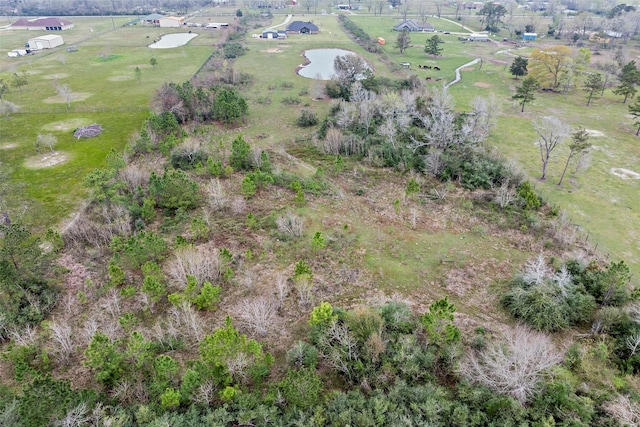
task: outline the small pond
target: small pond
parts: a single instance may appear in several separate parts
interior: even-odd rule
[[[326,49],[313,49],[305,51],[304,56],[308,59],[309,63],[301,67],[298,71],[298,75],[308,78],[323,80],[330,80],[335,73],[333,64],[336,57],[354,53],[347,50],[335,48],[328,48]]]
[[[152,44],[147,47],[155,49],[160,49],[173,48],[185,45],[192,39],[198,36],[198,34],[192,33],[176,33],[172,34],[162,35],[161,39]]]

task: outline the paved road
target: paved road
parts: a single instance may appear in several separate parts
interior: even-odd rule
[[[460,70],[464,68],[475,64],[481,61],[483,59],[479,58],[477,58],[455,69],[455,79],[447,84],[444,88],[448,88],[454,84],[458,83],[461,79],[461,77]]]

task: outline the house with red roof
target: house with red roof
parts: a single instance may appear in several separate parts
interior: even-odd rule
[[[71,29],[75,26],[72,22],[58,17],[47,17],[43,18],[39,18],[31,19],[21,18],[9,26],[9,29],[14,30],[28,30],[51,31],[62,31]]]

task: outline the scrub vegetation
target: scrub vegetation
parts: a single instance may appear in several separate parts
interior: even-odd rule
[[[493,6],[478,15],[438,5],[429,19],[438,30],[438,54],[424,51],[433,33],[412,33],[408,44],[377,44],[378,36],[393,42],[403,7],[417,19],[429,9],[401,5],[392,12],[364,5],[364,10],[312,16],[321,32],[273,40],[251,36],[282,22],[285,16],[246,7],[231,10],[229,29],[186,27],[201,33],[186,46],[150,52],[146,46],[166,30],[134,23],[130,17],[80,17],[68,40],[78,49],[60,58],[48,53],[0,60],[0,81],[15,82],[2,92],[2,102],[14,103],[0,122],[0,343],[0,426],[150,426],[215,425],[293,426],[506,425],[625,426],[640,422],[640,309],[633,221],[634,181],[609,174],[611,166],[631,170],[638,155],[634,123],[627,115],[630,93],[618,95],[613,71],[607,87],[584,89],[585,75],[600,68],[594,52],[613,61],[616,51],[585,37],[541,40],[535,48],[563,44],[573,67],[553,75],[535,72],[536,50],[525,48],[512,55],[515,28],[529,22]],[[295,76],[302,50],[330,45],[354,52],[335,61],[336,77],[325,82]],[[474,28],[502,33],[492,42],[467,42],[457,39]],[[535,75],[541,80],[524,103],[516,87]],[[202,23],[222,20],[204,8],[190,19]],[[457,68],[477,58],[482,60],[461,70],[462,80],[449,87]],[[608,214],[587,209],[597,195]],[[635,85],[630,65],[619,84]],[[537,25],[557,22],[537,13]],[[51,157],[64,161],[42,167]],[[636,50],[635,35],[626,42]],[[517,74],[508,67],[517,59]]]

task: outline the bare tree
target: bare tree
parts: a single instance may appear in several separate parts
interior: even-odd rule
[[[523,270],[521,274],[522,278],[525,282],[529,284],[538,285],[543,284],[546,279],[549,278],[552,272],[542,254],[540,254],[534,259],[532,259],[526,262]]]
[[[0,100],[0,113],[3,117],[8,118],[10,114],[12,114],[18,111],[19,107],[15,104],[9,101],[4,100]]]
[[[304,232],[304,221],[301,217],[289,212],[281,216],[276,219],[276,223],[278,230],[278,232],[285,236],[293,238],[301,237]]]
[[[539,136],[537,143],[540,153],[540,157],[542,165],[542,173],[540,179],[544,180],[546,179],[547,167],[553,152],[557,147],[566,137],[569,133],[569,126],[556,117],[550,116],[544,116],[541,120],[534,122],[534,128]]]
[[[68,360],[73,353],[75,348],[74,341],[74,335],[71,327],[68,323],[59,321],[54,319],[51,322],[49,326],[51,331],[51,337],[55,346],[54,351],[59,362],[63,363]]]
[[[67,107],[69,110],[70,106],[70,102],[72,101],[73,97],[73,93],[69,86],[67,84],[63,84],[61,85],[57,85],[56,88],[59,97],[63,99],[67,104]]]
[[[551,341],[547,336],[530,330],[522,326],[519,326],[505,334],[502,342],[494,342],[478,353],[470,353],[460,366],[461,373],[470,380],[491,388],[497,392],[509,395],[524,404],[539,390],[541,381],[550,369],[562,361],[562,356],[554,347]]]
[[[208,184],[206,188],[207,192],[209,196],[209,203],[212,209],[217,210],[222,210],[226,208],[228,204],[228,199],[225,193],[223,186],[218,178],[213,178]]]
[[[38,134],[36,144],[36,149],[39,153],[39,147],[45,147],[49,148],[50,152],[53,152],[53,148],[57,143],[57,138],[52,134],[49,133],[45,134]]]
[[[240,311],[239,318],[242,325],[248,329],[253,331],[257,336],[264,336],[266,335],[276,313],[277,307],[275,301],[270,298],[261,297],[259,298],[244,299],[240,305]]]
[[[494,201],[503,209],[505,208],[516,200],[517,196],[515,189],[511,185],[510,181],[508,180],[495,190]]]
[[[604,404],[604,410],[622,425],[627,426],[636,426],[640,425],[640,404],[634,401],[626,395],[621,394]]]
[[[55,421],[53,425],[63,427],[81,427],[86,426],[90,419],[88,406],[87,406],[86,402],[82,402],[67,412],[66,416],[60,420]]]
[[[173,284],[178,286],[181,290],[187,286],[187,276],[194,276],[200,285],[206,281],[215,282],[218,280],[221,274],[221,262],[218,249],[213,248],[209,249],[203,248],[186,247],[175,252],[175,258],[168,263],[167,272]]]
[[[276,291],[276,296],[278,304],[278,308],[281,308],[284,304],[284,302],[289,292],[289,286],[286,278],[282,273],[276,277],[275,287]]]

